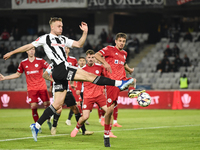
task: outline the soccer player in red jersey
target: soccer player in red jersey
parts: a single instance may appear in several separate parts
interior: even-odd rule
[[[103,93],[103,86],[99,86],[89,82],[84,82],[84,90],[83,95],[84,99],[82,107],[82,116],[77,123],[76,127],[74,129],[71,133],[71,137],[75,137],[78,132],[79,129],[89,117],[93,107],[94,103],[97,103],[98,106],[102,108],[106,113],[107,110],[106,99]],[[86,57],[87,63],[82,69],[91,73],[98,75],[104,75],[105,71],[105,68],[100,64],[95,63],[95,59],[94,54],[96,53],[92,50],[88,50],[86,53]]]
[[[28,93],[29,101],[32,111],[32,116],[34,121],[36,122],[39,118],[38,111],[37,113],[38,103],[39,102],[38,98],[42,98],[41,99],[43,102],[44,107],[46,108],[50,105],[49,96],[47,90],[46,82],[45,81],[42,76],[43,72],[43,69],[47,69],[47,68],[49,65],[46,61],[41,58],[39,58],[35,57],[35,49],[33,46],[33,48],[28,51],[27,50],[28,58],[22,60],[18,68],[16,73],[6,76],[0,75],[0,80],[8,80],[12,79],[19,78],[24,71],[25,73]],[[47,121],[47,122],[49,126],[49,129],[51,129],[51,123],[49,118]]]
[[[123,33],[118,33],[115,38],[115,42],[117,44],[114,46],[108,46],[104,48],[95,54],[96,59],[100,61],[106,69],[107,70],[106,77],[117,80],[129,80],[126,76],[126,71],[127,71],[131,74],[134,70],[134,68],[130,68],[126,63],[127,52],[122,49],[124,48],[126,41],[127,35]],[[120,90],[114,87],[108,86],[106,86],[107,98],[107,112],[109,115],[109,119],[110,119],[115,107],[117,104],[117,100]],[[104,144],[106,147],[110,147],[109,137],[109,133],[111,129],[112,125],[106,123],[106,115],[105,117],[105,121],[104,140]],[[133,97],[137,96],[142,92],[144,92],[144,90],[135,90],[136,84],[136,80],[135,78],[131,85],[129,85],[129,91],[128,95],[129,97]]]

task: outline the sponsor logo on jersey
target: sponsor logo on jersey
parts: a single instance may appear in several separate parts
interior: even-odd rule
[[[188,95],[190,94],[184,94],[181,98],[181,99],[183,103],[184,108],[185,107],[189,107],[189,103],[191,102],[191,96]]]
[[[51,46],[56,46],[65,47],[65,44],[52,43],[51,42]]]
[[[35,74],[40,72],[37,70],[34,71],[27,71],[26,73],[27,75],[31,74]]]
[[[123,61],[115,60],[114,63],[116,64],[120,64],[124,65],[124,62]]]
[[[10,100],[10,98],[7,94],[3,94],[1,97],[1,100],[3,104],[3,107],[8,107],[8,104]]]

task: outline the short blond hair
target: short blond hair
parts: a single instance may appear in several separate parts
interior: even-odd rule
[[[55,17],[51,17],[49,23],[51,26],[53,22],[60,21],[62,22],[62,18]]]
[[[86,51],[86,56],[88,55],[92,55],[96,53],[92,50],[90,49]]]

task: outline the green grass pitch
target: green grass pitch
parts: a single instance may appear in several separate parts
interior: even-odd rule
[[[200,150],[200,110],[141,110],[123,109],[119,109],[118,123],[122,125],[122,128],[113,127],[112,130],[114,134],[118,138],[111,138],[111,148],[106,149],[115,149],[119,150],[123,149],[128,150],[194,150]],[[51,135],[46,122],[42,126],[42,133],[38,135],[38,141],[36,142],[33,140],[29,126],[33,121],[30,109],[0,109],[0,149],[60,149],[83,150],[101,150],[105,149],[103,142],[103,134],[104,128],[100,124],[98,118],[97,110],[95,108],[91,113],[89,120],[90,125],[86,125],[87,130],[94,131],[94,134],[90,136],[84,136],[80,134],[73,138],[70,137],[70,133],[74,128],[76,124],[74,116],[72,117],[72,126],[67,126],[65,123],[70,109],[64,109],[60,118],[57,129],[57,134],[54,136]],[[39,109],[39,115],[41,115],[44,109]]]

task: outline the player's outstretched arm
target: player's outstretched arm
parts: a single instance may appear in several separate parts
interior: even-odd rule
[[[2,57],[6,60],[12,56],[14,54],[27,51],[34,47],[31,43],[29,44],[27,44],[14,50],[10,52],[5,54],[5,55]]]
[[[18,78],[21,76],[21,73],[17,72],[16,73],[6,76],[2,76],[4,75],[0,74],[0,81],[13,79]]]
[[[84,44],[87,37],[88,29],[87,23],[83,22],[82,21],[80,27],[79,25],[80,29],[84,32],[83,33],[81,37],[78,41],[74,41],[72,45],[72,47],[76,47],[79,48],[83,47]]]

